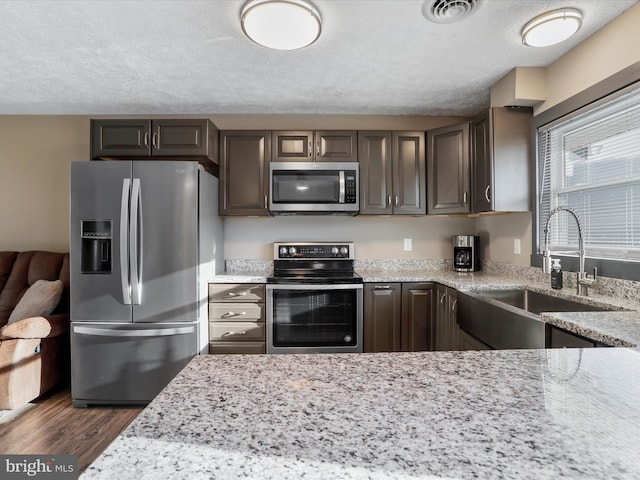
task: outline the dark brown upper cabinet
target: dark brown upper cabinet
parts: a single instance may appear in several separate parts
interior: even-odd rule
[[[223,131],[221,134],[219,206],[220,215],[228,216],[232,215],[251,216],[269,216],[268,203],[268,172],[271,153],[271,131]]]
[[[272,161],[320,161],[353,162],[358,161],[357,146],[357,131],[272,131]]]
[[[131,159],[188,159],[199,160],[206,170],[217,175],[218,169],[218,130],[209,119],[92,119],[90,123],[91,135],[91,156],[93,160],[122,158]]]
[[[428,202],[428,214],[462,214],[471,212],[470,170],[469,151],[469,124],[465,123],[431,130],[427,132],[427,158],[429,185]]]
[[[425,145],[423,132],[405,132],[361,131],[358,135],[358,146],[360,169],[360,214],[397,214],[420,215],[426,214],[425,167]]]
[[[494,107],[478,115],[471,123],[471,159],[473,196],[472,207],[474,213],[498,211],[530,211],[530,189],[529,176],[532,153],[532,109],[524,107]]]

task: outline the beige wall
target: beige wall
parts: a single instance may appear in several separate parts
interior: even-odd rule
[[[483,216],[477,219],[475,227],[476,234],[480,236],[481,254],[481,259],[526,266],[530,265],[532,224],[531,220],[532,216],[530,212]],[[514,243],[516,239],[520,240],[520,254],[516,254],[514,250]]]
[[[270,258],[269,243],[284,239],[301,240],[311,238],[356,240],[358,258],[450,258],[450,237],[455,234],[476,233],[480,235],[485,259],[527,265],[531,251],[531,214],[510,214],[467,219],[451,217],[289,217],[259,219],[235,218],[226,220],[225,244],[228,258]],[[69,247],[69,165],[72,160],[83,160],[89,157],[89,127],[88,116],[0,116],[0,249],[7,250],[45,249],[66,251]],[[547,101],[537,107],[537,113],[547,109],[640,60],[640,49],[630,47],[640,44],[640,4],[633,7],[548,67],[546,79],[548,90]],[[212,115],[212,120],[222,129],[361,129],[424,130],[457,123],[463,119],[456,117],[428,117],[264,115]],[[403,252],[402,238],[413,238],[413,252]],[[521,255],[513,254],[513,241],[516,237],[521,239]]]
[[[225,223],[225,258],[230,259],[245,259],[250,258],[271,259],[273,255],[271,243],[277,241],[353,241],[356,245],[356,259],[380,259],[384,258],[403,259],[433,258],[440,259],[452,258],[451,237],[456,234],[474,234],[475,222],[473,218],[422,217],[392,216],[374,216],[362,215],[355,217],[329,216],[285,216],[270,218],[226,218]],[[413,251],[403,251],[403,242],[404,238],[411,238]]]
[[[640,61],[640,3],[628,10],[574,48],[548,67],[546,79],[547,87],[547,100],[535,108],[535,114],[539,113],[561,102],[633,64]]]
[[[36,250],[69,251],[69,165],[72,160],[86,160],[89,156],[89,122],[87,117],[77,116],[0,116],[0,226],[0,250]]]

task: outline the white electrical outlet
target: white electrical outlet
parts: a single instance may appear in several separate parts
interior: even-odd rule
[[[521,254],[521,241],[519,238],[515,238],[514,241],[514,254],[519,255]]]
[[[405,238],[404,241],[404,251],[412,251],[412,239],[410,238]]]

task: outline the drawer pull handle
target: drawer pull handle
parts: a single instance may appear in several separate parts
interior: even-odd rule
[[[375,285],[373,288],[376,290],[384,290],[392,288],[388,285]]]
[[[230,311],[222,316],[227,318],[230,317],[239,316],[243,316],[247,314],[246,312],[234,312]]]
[[[226,295],[229,297],[244,296],[248,295],[248,292],[246,291],[241,292],[237,293],[233,292],[230,292]]]
[[[247,333],[246,331],[242,331],[238,332],[229,331],[225,333],[221,336],[224,337],[238,335],[246,335]]]

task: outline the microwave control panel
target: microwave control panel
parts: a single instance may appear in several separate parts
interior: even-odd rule
[[[355,172],[350,171],[345,173],[345,203],[350,204],[355,204],[357,199],[356,182],[356,177]]]

